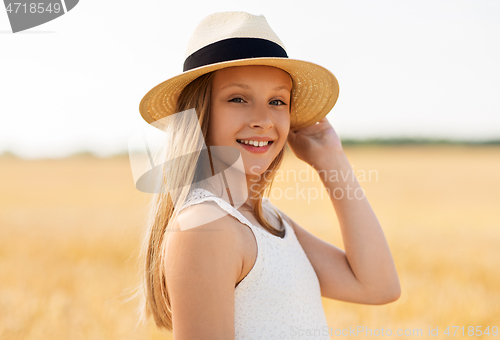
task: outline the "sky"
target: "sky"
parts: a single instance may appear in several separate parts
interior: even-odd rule
[[[212,13],[224,11],[244,11],[254,14],[262,14],[285,45],[289,57],[313,62],[328,68],[337,78],[341,87],[338,102],[327,117],[340,138],[409,137],[479,140],[500,139],[500,2],[496,0],[438,0],[264,1],[201,1],[197,2],[152,0],[114,2],[110,1],[81,0],[75,8],[57,19],[22,32],[12,33],[6,11],[0,10],[0,153],[7,150],[23,158],[61,158],[76,152],[89,151],[102,157],[126,151],[132,134],[150,127],[141,117],[138,109],[141,98],[154,86],[181,72],[188,40],[200,20]]]

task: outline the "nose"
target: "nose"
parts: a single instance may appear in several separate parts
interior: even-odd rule
[[[270,110],[267,104],[262,104],[254,106],[250,115],[250,127],[265,130],[272,128],[274,125],[271,114]]]

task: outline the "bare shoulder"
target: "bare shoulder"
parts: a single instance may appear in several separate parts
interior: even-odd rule
[[[242,252],[240,246],[241,238],[239,228],[234,228],[238,221],[226,214],[222,214],[220,218],[212,219],[223,211],[215,202],[209,201],[190,206],[188,211],[184,212],[184,220],[195,220],[198,225],[187,229],[183,228],[182,222],[176,221],[173,230],[167,236],[164,265],[169,297],[172,307],[173,334],[175,339],[209,338],[226,339],[234,338],[234,288],[242,269]]]

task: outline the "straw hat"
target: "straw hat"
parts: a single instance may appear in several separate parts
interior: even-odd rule
[[[143,118],[150,124],[162,118],[174,114],[177,99],[184,87],[197,78],[212,71],[234,66],[259,65],[272,66],[283,70],[290,74],[293,82],[291,115],[290,128],[295,130],[312,125],[326,116],[336,103],[339,92],[338,81],[330,71],[316,64],[310,62],[288,58],[284,45],[271,28],[263,15],[254,15],[243,12],[223,12],[210,15],[201,21],[190,38],[185,57],[184,68],[182,73],[159,84],[150,90],[141,100],[139,110]]]

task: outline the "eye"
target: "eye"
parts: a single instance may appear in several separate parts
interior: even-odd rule
[[[235,97],[235,98],[229,100],[229,102],[244,103],[244,100],[243,99],[239,97]]]
[[[279,100],[274,100],[269,103],[272,105],[279,105],[277,106],[282,105],[286,105],[283,101]]]

